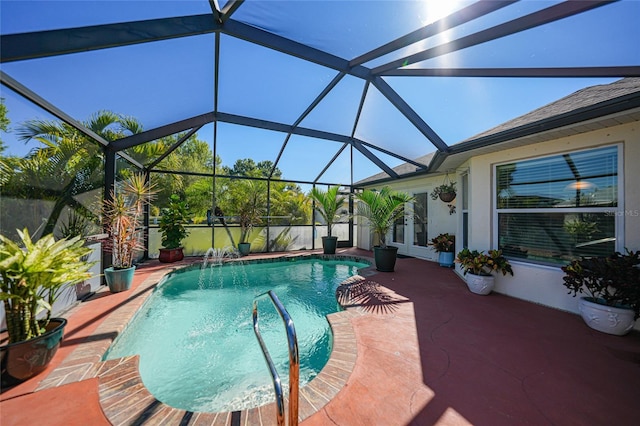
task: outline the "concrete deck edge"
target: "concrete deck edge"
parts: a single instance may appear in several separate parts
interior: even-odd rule
[[[170,423],[181,424],[195,424],[204,421],[210,424],[230,425],[235,424],[267,425],[276,424],[276,402],[250,409],[231,412],[197,413],[171,407],[159,401],[146,389],[139,375],[137,356],[102,361],[102,357],[113,341],[124,329],[151,293],[151,289],[156,286],[168,275],[186,268],[199,261],[195,260],[168,265],[161,270],[153,272],[137,286],[124,304],[106,318],[91,335],[39,384],[37,391],[98,377],[100,402],[106,418],[114,425],[125,425],[142,422],[151,424]],[[357,349],[354,330],[350,318],[364,314],[350,307],[345,310],[328,315],[327,319],[333,332],[334,342],[328,362],[313,380],[300,389],[299,408],[299,422],[319,411],[341,391],[353,371],[357,358]],[[311,258],[361,261],[374,265],[372,259],[354,255],[290,254],[268,258],[241,259],[248,263],[258,263]],[[363,276],[370,276],[376,273],[373,266],[359,270],[361,275],[352,277],[341,283],[340,287],[364,280]],[[112,336],[94,340],[92,336]],[[99,292],[109,292],[108,288],[103,288]]]

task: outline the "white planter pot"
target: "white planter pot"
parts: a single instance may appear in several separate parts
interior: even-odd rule
[[[633,327],[635,322],[634,317],[634,311],[630,309],[608,306],[593,302],[591,298],[582,297],[579,301],[579,311],[584,321],[589,327],[598,331],[619,336],[627,334]]]
[[[487,276],[477,275],[471,273],[467,273],[466,278],[466,282],[468,287],[470,291],[476,294],[483,295],[488,295],[493,290],[495,283],[495,277],[491,275]]]

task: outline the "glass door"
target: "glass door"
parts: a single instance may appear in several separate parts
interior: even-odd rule
[[[392,226],[390,231],[390,235],[387,235],[387,245],[392,246],[398,247],[398,254],[402,254],[407,255],[408,253],[407,245],[405,235],[408,235],[407,230],[407,226],[408,222],[407,218],[405,214],[404,214],[395,220]],[[406,211],[406,208],[403,210]]]
[[[408,248],[409,252],[409,255],[422,258],[430,258],[430,251],[428,248],[429,237],[428,226],[428,192],[417,192],[413,194],[415,198],[412,207],[412,220],[409,221],[407,230],[412,237],[411,239],[411,243]]]
[[[395,221],[390,232],[387,239],[389,245],[398,247],[398,254],[406,255],[424,258],[429,258],[428,239],[428,207],[427,202],[428,196],[428,192],[414,192],[415,202],[408,204],[405,208],[405,212],[412,212],[409,214],[405,214]]]

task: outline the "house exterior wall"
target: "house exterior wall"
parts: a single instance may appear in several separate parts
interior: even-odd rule
[[[469,181],[470,213],[469,248],[483,250],[496,247],[493,204],[494,192],[493,172],[496,164],[520,160],[619,143],[622,147],[623,167],[623,199],[615,214],[622,215],[620,226],[622,230],[623,246],[629,249],[636,250],[640,248],[640,189],[636,164],[640,164],[640,122],[628,124],[563,138],[520,148],[511,149],[474,157],[469,160]],[[562,283],[563,272],[558,267],[539,265],[518,261],[512,261],[514,277],[497,275],[495,291],[515,297],[572,312],[578,312],[578,299],[570,296]]]
[[[441,233],[446,233],[455,234],[457,226],[456,214],[450,215],[447,204],[457,205],[457,198],[450,203],[445,203],[439,200],[432,200],[429,195],[427,198],[427,208],[428,220],[427,231],[429,240]],[[406,179],[396,182],[370,187],[369,189],[381,188],[383,186],[388,186],[394,190],[406,192],[411,194],[420,193],[431,193],[433,189],[443,183],[444,175],[443,176]],[[358,234],[358,247],[363,249],[370,250],[377,243],[369,233],[368,227],[362,224],[362,220],[360,220],[357,232]],[[430,247],[425,250],[420,250],[409,253],[410,255],[428,260],[437,261],[439,255]],[[455,180],[454,174],[450,174],[451,180]],[[386,242],[389,243],[389,237]]]
[[[615,213],[619,218],[620,251],[640,249],[640,182],[638,168],[640,161],[640,121],[522,147],[514,148],[473,157],[459,168],[458,173],[465,170],[469,176],[469,219],[468,246],[472,249],[485,250],[497,247],[495,227],[496,214],[493,209],[494,187],[494,166],[498,164],[614,144],[620,144],[623,168],[623,196]],[[514,276],[496,276],[496,292],[570,312],[578,313],[578,298],[571,297],[562,283],[563,273],[559,267],[534,264],[516,260],[512,261]],[[445,204],[437,201],[430,212],[430,235],[436,235],[441,232],[451,232],[461,236],[462,226],[460,203],[456,220],[454,215],[450,218]],[[403,190],[419,187],[431,190],[440,183],[443,177],[415,179],[391,184],[394,189]],[[458,188],[460,200],[460,176],[457,177]],[[462,248],[458,237],[456,252]],[[639,320],[634,328],[640,329]]]

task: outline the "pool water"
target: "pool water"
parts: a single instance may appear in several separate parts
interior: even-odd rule
[[[199,269],[194,268],[173,274],[160,284],[105,354],[104,360],[140,354],[140,375],[145,385],[157,399],[175,408],[201,412],[232,411],[250,408],[274,401],[273,385],[263,356],[253,330],[252,305],[254,297],[269,290],[273,290],[293,319],[297,334],[300,357],[300,387],[312,380],[325,365],[331,352],[332,338],[326,315],[338,311],[335,295],[336,286],[368,264],[352,262],[306,259],[301,260],[251,264],[232,263]],[[260,331],[281,377],[284,390],[288,389],[288,356],[286,334],[282,321],[268,297],[260,299],[258,306]]]

